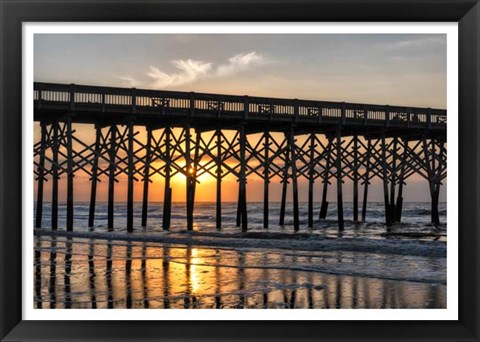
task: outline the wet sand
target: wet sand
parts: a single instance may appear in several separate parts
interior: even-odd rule
[[[37,236],[35,240],[35,252],[34,269],[35,276],[34,301],[36,308],[254,308],[446,308],[446,290],[445,257],[385,255],[347,251],[310,251],[263,248],[237,248],[214,246],[203,246],[141,241],[119,241],[95,239]]]

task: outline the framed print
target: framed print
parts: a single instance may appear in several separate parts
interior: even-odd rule
[[[478,157],[479,6],[477,2],[345,2],[334,4],[323,2],[146,2],[2,2],[1,225],[1,339],[6,341],[95,339],[226,340],[372,340],[478,340]]]

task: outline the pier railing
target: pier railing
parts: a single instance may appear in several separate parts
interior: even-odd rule
[[[113,110],[117,110],[123,113],[145,113],[152,114],[179,113],[189,116],[194,116],[198,114],[216,114],[220,117],[231,115],[242,118],[267,116],[274,119],[289,117],[311,119],[320,122],[324,119],[329,122],[336,121],[340,123],[364,124],[384,122],[387,126],[425,128],[446,128],[447,118],[446,110],[439,109],[339,102],[273,98],[169,91],[149,90],[130,88],[123,88],[45,83],[35,82],[34,87],[34,101],[37,109],[50,104],[69,104],[69,110],[83,110],[103,112]]]

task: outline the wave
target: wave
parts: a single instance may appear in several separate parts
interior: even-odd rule
[[[300,251],[343,251],[379,254],[415,256],[442,258],[446,258],[446,243],[441,241],[390,240],[379,240],[364,238],[334,238],[304,234],[254,233],[208,233],[196,232],[180,233],[166,232],[162,234],[150,235],[141,235],[112,232],[71,232],[36,229],[35,235],[59,236],[124,241],[137,241],[198,246],[241,248],[282,249]]]

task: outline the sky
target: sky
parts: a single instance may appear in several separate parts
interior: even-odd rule
[[[34,40],[34,81],[129,87],[244,95],[369,103],[440,108],[446,108],[446,36],[442,34],[226,34],[180,34],[36,34]],[[426,181],[414,177],[405,188],[405,200],[429,201],[429,195]],[[226,185],[225,200],[236,200],[236,181],[232,181],[231,189]],[[383,199],[381,191],[376,191],[374,183],[371,200]],[[272,199],[280,188],[278,184],[272,184]],[[80,134],[90,135],[88,128],[81,128]],[[79,198],[88,198],[87,192],[78,194]],[[300,184],[301,198],[303,191],[305,184]],[[445,200],[445,191],[441,192],[441,200]],[[207,195],[202,200],[215,200]],[[248,199],[257,200],[254,193]],[[35,132],[37,138],[39,129],[36,125]],[[80,189],[89,187],[75,186]]]

